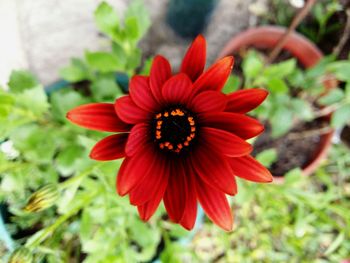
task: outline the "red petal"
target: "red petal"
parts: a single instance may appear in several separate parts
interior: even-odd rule
[[[163,197],[167,187],[167,183],[165,184],[161,184],[161,185],[157,190],[155,196],[146,203],[142,205],[138,206],[138,211],[141,219],[145,221],[148,221],[149,219],[154,213],[157,209],[159,205],[159,204]],[[166,167],[164,171],[164,178],[169,178],[170,167]]]
[[[237,186],[235,181],[235,177],[226,157],[220,154],[215,152],[210,148],[202,146],[201,148],[197,149],[197,151],[192,153],[191,158],[192,165],[195,171],[206,183],[211,185],[219,190],[231,195],[237,194]]]
[[[235,158],[231,158],[230,157],[229,162],[235,175],[250,181],[256,182],[260,182],[265,183],[274,181],[273,180],[273,178],[271,174],[268,169],[267,169],[261,164],[252,157],[248,155],[247,156]]]
[[[132,99],[135,103],[138,106],[142,109],[152,112],[156,111],[159,109],[159,105],[154,98],[151,91],[149,84],[149,78],[144,76],[133,76],[130,82],[129,89],[130,95]]]
[[[105,138],[98,142],[97,143],[93,148],[90,153],[90,158],[97,160],[104,161],[113,160],[121,158],[125,156],[125,147],[128,137],[129,134],[122,133],[124,134],[117,134],[109,136]]]
[[[214,91],[204,91],[196,96],[190,103],[189,108],[191,108],[194,112],[198,113],[209,112],[215,112],[222,111],[225,109],[226,105],[226,96],[220,92]]]
[[[138,151],[145,145],[148,143],[150,137],[149,136],[150,128],[148,124],[146,123],[141,123],[137,124],[131,129],[129,137],[127,143],[126,142],[125,152],[127,156],[131,156],[135,154]]]
[[[122,121],[116,114],[114,109],[114,105],[110,103],[92,103],[90,104],[82,105],[77,107],[73,109],[68,112],[66,117],[72,122],[78,125],[89,129],[101,131],[116,132],[124,132],[130,130],[130,126]]]
[[[183,164],[179,161],[172,165],[170,173],[168,185],[164,197],[164,204],[169,216],[171,220],[177,223],[180,221],[183,215],[186,204],[187,194],[189,190],[187,187],[187,176],[184,169]]]
[[[189,162],[186,162],[187,165],[185,167],[187,178],[187,183],[188,187],[186,203],[185,209],[182,217],[180,221],[180,223],[185,229],[190,230],[193,228],[196,220],[197,212],[197,201],[195,183],[195,174]]]
[[[198,35],[189,48],[186,53],[183,59],[181,66],[180,72],[186,73],[190,78],[194,82],[202,73],[204,69],[206,60],[206,43],[205,39],[202,35]]]
[[[117,189],[118,193],[122,196],[126,194],[132,190],[144,178],[145,174],[148,170],[150,165],[154,164],[155,160],[152,148],[145,146],[132,157],[127,157],[123,162],[119,170],[117,178]]]
[[[165,102],[170,104],[173,103],[182,103],[186,102],[190,95],[192,91],[192,84],[190,79],[185,75],[186,74],[180,73],[176,75],[167,80],[164,85],[162,90],[162,94]]]
[[[204,144],[208,145],[213,149],[218,152],[227,156],[234,157],[238,157],[243,156],[249,154],[252,150],[252,146],[248,143],[239,137],[229,132],[223,130],[212,128],[206,127],[202,127],[200,131],[200,139]]]
[[[231,72],[233,65],[234,59],[230,56],[231,57],[226,57],[220,60],[214,64],[205,72],[194,82],[193,91],[194,94],[197,94],[202,91],[207,90],[212,90],[221,91]]]
[[[162,87],[166,80],[168,80],[171,76],[171,67],[167,59],[159,55],[157,55],[154,59],[151,67],[150,76],[150,86],[155,99],[160,103],[164,102],[163,101],[162,94]]]
[[[231,231],[233,224],[233,216],[225,194],[217,190],[199,179],[197,181],[197,193],[198,199],[205,212],[210,219],[216,224],[222,228],[227,231]]]
[[[144,177],[136,187],[130,191],[130,203],[138,206],[144,204],[156,196],[157,192],[167,186],[168,182],[168,175],[167,169],[169,169],[167,160],[162,156],[160,154],[154,153],[155,162],[151,164],[145,164],[148,168],[144,174]]]
[[[119,117],[121,119],[127,123],[134,124],[147,121],[152,117],[152,113],[143,110],[136,105],[129,96],[124,96],[116,100],[115,105],[115,110]]]
[[[228,95],[228,100],[226,108],[226,111],[238,113],[244,113],[248,112],[252,110],[258,106],[264,101],[268,94],[267,90],[255,88],[254,89],[250,89],[240,90],[234,92]]]
[[[264,126],[256,120],[250,117],[240,114],[228,112],[220,112],[218,113],[207,113],[200,116],[201,125],[215,128],[231,132],[235,134],[244,139],[248,139],[254,137],[258,135],[264,131]]]

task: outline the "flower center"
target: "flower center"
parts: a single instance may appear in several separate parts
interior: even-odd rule
[[[189,147],[196,135],[196,125],[194,116],[190,112],[185,109],[178,107],[172,107],[159,113],[155,115],[153,122],[154,132],[154,142],[158,145],[160,149],[170,152],[179,153],[183,151]]]

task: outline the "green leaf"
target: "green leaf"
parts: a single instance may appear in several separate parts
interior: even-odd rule
[[[136,40],[136,42],[139,38],[139,32],[138,21],[137,17],[127,17],[125,20],[125,29],[124,29],[127,33],[128,38],[132,40]]]
[[[90,77],[89,72],[87,67],[82,60],[74,58],[71,59],[71,64],[61,69],[59,73],[62,78],[70,82],[78,82],[83,80],[90,79]]]
[[[26,160],[34,163],[41,164],[47,164],[52,162],[52,159],[55,153],[56,145],[57,141],[55,132],[51,129],[45,128],[44,127],[32,124],[32,125],[28,124],[16,129],[11,133],[10,138],[13,142],[15,148],[19,150]]]
[[[118,58],[118,62],[122,69],[123,66],[124,67],[127,61],[127,56],[122,46],[119,44],[115,42],[112,42],[112,51],[114,55]]]
[[[121,91],[118,87],[116,83],[116,79],[114,74],[110,74],[108,75],[102,75],[97,78],[91,85],[91,90],[95,99],[98,101],[108,100],[111,101],[115,100],[118,96],[122,95]]]
[[[62,121],[66,121],[66,117],[65,117],[68,111],[79,105],[80,105],[84,104],[88,102],[86,98],[85,98],[79,93],[71,88],[66,88],[68,89],[63,89],[55,92],[51,95],[50,100],[52,108],[52,113],[54,117],[58,120]]]
[[[86,52],[85,56],[88,63],[93,69],[98,70],[102,72],[112,72],[117,70],[120,68],[120,64],[117,55],[116,57],[113,53],[103,52]]]
[[[269,167],[277,160],[277,153],[276,149],[272,148],[270,149],[268,149],[261,152],[256,156],[256,159],[264,165],[264,166]]]
[[[135,22],[131,22],[137,24],[137,35],[136,33],[135,35],[136,31],[131,35],[135,38],[133,39],[137,41],[142,38],[147,31],[151,24],[148,11],[146,9],[143,1],[139,0],[134,0],[129,6],[126,12],[126,20],[127,22],[130,18],[135,19]],[[126,33],[129,35],[129,32]]]
[[[232,75],[231,74],[226,82],[224,87],[222,91],[223,93],[227,94],[232,92],[238,90],[241,84],[241,80],[238,76]]]
[[[341,232],[333,242],[332,242],[324,253],[325,256],[329,255],[335,251],[342,243],[344,241],[345,237],[344,233]]]
[[[329,90],[331,91],[327,94],[321,97],[320,98],[318,101],[321,105],[330,105],[338,102],[342,100],[345,96],[344,92],[340,88],[336,88],[331,90]]]
[[[346,104],[335,111],[332,116],[331,123],[332,127],[339,128],[343,127],[345,125],[350,122],[350,104]]]
[[[57,169],[63,176],[67,176],[70,175],[75,172],[78,167],[79,163],[81,157],[83,157],[84,150],[81,146],[75,145],[69,145],[69,146],[59,152],[58,156],[56,158],[56,165]]]
[[[285,81],[281,80],[283,79],[277,78],[272,78],[268,80],[267,84],[268,90],[272,93],[287,93],[289,89],[285,82]]]
[[[10,94],[7,93],[0,88],[0,119],[3,118],[7,118],[10,113],[12,112],[13,106],[15,102],[15,98]]]
[[[119,30],[120,24],[119,18],[112,6],[105,2],[102,2],[96,9],[94,14],[96,23],[99,29],[104,33],[110,36],[114,36]]]
[[[35,87],[30,89],[25,90],[20,94],[18,94],[16,99],[17,103],[17,105],[24,108],[38,116],[40,116],[48,111],[49,107],[48,99],[43,87],[39,85]]]
[[[327,70],[331,72],[335,75],[338,80],[345,81],[350,81],[350,61],[337,61],[328,65]]]
[[[283,78],[293,73],[296,68],[296,60],[294,59],[290,59],[279,63],[273,64],[268,67],[265,69],[263,74],[266,76],[268,76],[276,78]]]
[[[247,55],[244,59],[242,65],[244,76],[247,78],[253,78],[257,76],[262,70],[264,65],[262,60],[259,56],[257,52],[253,51],[249,51]]]
[[[20,70],[16,71],[12,71],[8,85],[11,91],[16,92],[21,92],[27,89],[31,89],[35,87],[39,84],[37,78],[31,73],[27,71],[23,70]]]
[[[298,98],[295,98],[291,99],[291,104],[293,108],[293,110],[296,116],[300,119],[307,121],[312,120],[314,116],[314,114],[310,104],[306,101]]]
[[[131,53],[128,58],[127,65],[127,69],[133,70],[139,66],[141,62],[142,53],[140,49],[136,47]]]
[[[293,122],[293,116],[292,112],[288,109],[282,106],[281,106],[274,111],[272,116],[270,117],[270,121],[272,128],[272,137],[276,138],[277,137],[284,135],[285,133],[289,131],[292,126]]]

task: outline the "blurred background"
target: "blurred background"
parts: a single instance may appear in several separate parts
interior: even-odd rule
[[[345,0],[109,0],[105,2],[97,0],[0,0],[0,261],[6,262],[222,262],[350,262],[350,2]],[[200,33],[207,39],[207,67],[219,58],[228,55],[235,56],[235,67],[223,90],[227,94],[241,89],[258,87],[267,89],[270,94],[267,100],[250,114],[265,124],[265,133],[248,141],[254,145],[253,155],[270,170],[274,177],[273,184],[256,184],[238,179],[239,193],[229,199],[235,218],[234,231],[227,233],[213,225],[199,208],[196,226],[192,231],[187,231],[169,220],[162,205],[148,223],[142,222],[127,197],[120,197],[115,192],[115,177],[121,161],[98,163],[87,158],[91,147],[106,134],[85,130],[71,124],[65,118],[66,112],[76,106],[91,102],[111,102],[127,93],[129,80],[134,74],[148,74],[154,56],[159,53],[168,58],[176,73],[189,44]]]
[[[83,55],[85,49],[107,49],[104,38],[99,32],[95,25],[93,15],[94,10],[101,1],[95,0],[86,1],[82,0],[61,1],[47,0],[28,1],[24,0],[13,1],[9,0],[1,0],[1,30],[2,36],[0,56],[2,57],[0,83],[5,84],[10,73],[13,68],[29,68],[36,74],[45,85],[55,81],[59,77],[57,74],[58,70],[69,62],[70,57]],[[203,32],[208,40],[209,64],[218,56],[218,52],[231,37],[244,28],[255,25],[257,17],[252,10],[259,8],[267,8],[264,1],[238,1],[222,0],[220,1],[208,1],[207,7],[199,15],[199,24],[203,23],[205,26],[200,30],[200,25],[193,24],[193,30]],[[152,23],[150,30],[140,44],[145,56],[157,54],[163,54],[170,59],[172,64],[179,65],[185,50],[190,42],[192,37],[185,39],[175,33],[173,29],[166,22],[166,16],[168,9],[169,1],[144,0],[149,12]],[[125,0],[113,0],[108,2],[116,9],[121,17],[131,1]],[[210,23],[202,22],[200,17],[210,15],[211,12]],[[204,7],[202,1],[193,1],[192,5]],[[192,27],[188,23],[182,27]],[[179,5],[186,5],[185,1]]]

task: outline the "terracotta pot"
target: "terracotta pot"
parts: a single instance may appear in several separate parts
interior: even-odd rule
[[[220,53],[219,58],[229,55],[237,54],[242,48],[253,47],[259,49],[272,49],[286,32],[285,28],[273,26],[263,26],[261,27],[251,28],[237,35],[230,40]],[[294,32],[288,38],[283,48],[283,50],[290,52],[298,61],[302,65],[306,68],[314,66],[323,58],[323,54],[313,43],[303,36]],[[303,169],[303,175],[311,175],[320,165],[322,161],[326,156],[328,151],[331,146],[332,142],[331,142],[334,131],[332,131],[322,135],[317,151],[312,160]],[[335,87],[336,81],[328,81],[323,84],[328,89]],[[284,179],[282,177],[275,177],[277,183]],[[325,119],[329,120],[330,115]]]

